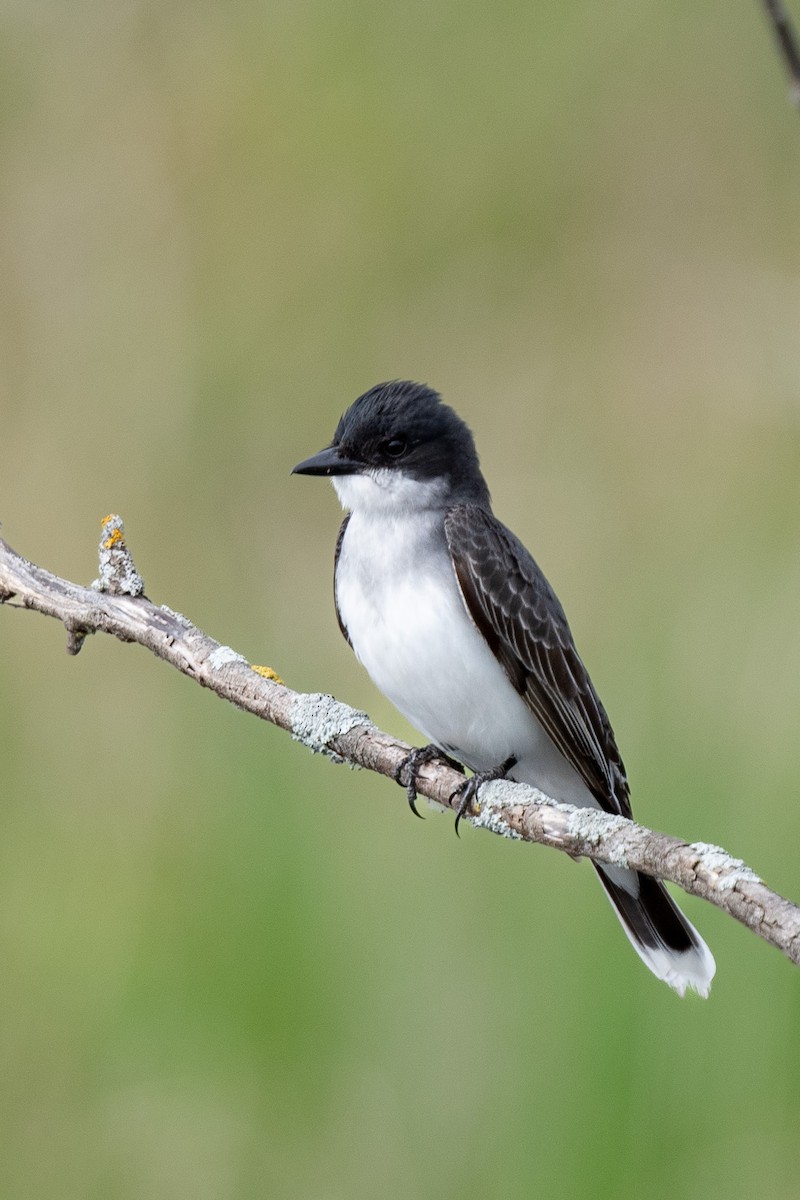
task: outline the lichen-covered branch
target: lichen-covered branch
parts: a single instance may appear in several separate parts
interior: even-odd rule
[[[411,748],[376,728],[365,714],[322,694],[301,694],[290,689],[268,668],[250,666],[240,654],[210,638],[182,615],[148,600],[127,548],[119,517],[107,517],[102,524],[100,577],[91,588],[68,582],[23,559],[0,537],[0,603],[35,610],[60,620],[67,630],[67,651],[77,653],[90,633],[105,633],[143,646],[225,700],[285,730],[304,745],[333,759],[393,777]],[[534,788],[499,780],[481,787],[479,812],[472,815],[472,824],[510,838],[541,843],[575,856],[587,856],[599,862],[631,867],[671,882],[723,909],[800,965],[800,909],[768,888],[750,868],[715,845],[686,842],[638,825],[618,816],[556,803]],[[465,778],[443,762],[433,761],[419,769],[418,791],[444,807],[458,807],[454,794]]]

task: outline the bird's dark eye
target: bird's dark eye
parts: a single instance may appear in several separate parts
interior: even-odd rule
[[[383,455],[390,458],[399,458],[406,452],[408,444],[404,437],[399,436],[384,440],[381,444],[379,448]]]

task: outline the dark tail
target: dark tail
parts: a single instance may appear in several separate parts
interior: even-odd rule
[[[682,996],[689,986],[705,998],[708,994],[716,967],[712,954],[699,934],[674,903],[661,882],[634,870],[594,864],[604,888],[633,947],[650,970]]]

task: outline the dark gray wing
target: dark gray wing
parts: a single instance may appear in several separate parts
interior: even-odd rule
[[[337,620],[341,632],[348,644],[352,647],[352,643],[347,629],[342,619],[337,600],[335,582],[339,558],[344,537],[351,514],[348,512],[345,516],[339,530],[335,549],[334,570],[334,597]]]
[[[630,817],[629,792],[624,768],[610,722],[576,649],[564,611],[543,573],[521,542],[486,509],[461,504],[449,510],[444,521],[447,542],[467,610],[506,671],[509,678],[554,743],[604,809]]]

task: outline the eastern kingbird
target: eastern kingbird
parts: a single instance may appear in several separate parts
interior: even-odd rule
[[[434,390],[414,382],[396,381],[378,385],[356,400],[340,420],[330,446],[294,467],[294,473],[330,477],[346,514],[338,536],[335,560],[335,600],[340,629],[377,686],[438,751],[469,766],[477,781],[502,776],[533,785],[556,800],[631,817],[628,782],[610,723],[576,648],[563,609],[543,573],[520,541],[494,515],[470,429]],[[701,937],[675,905],[661,882],[631,869],[593,864],[631,944],[651,971],[682,995],[688,986],[706,997],[715,971],[714,959]],[[428,748],[409,759],[409,795],[413,805],[413,773]],[[470,804],[474,787],[462,802],[460,816]]]

